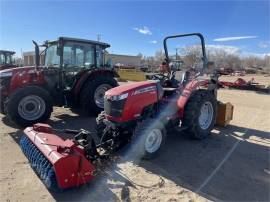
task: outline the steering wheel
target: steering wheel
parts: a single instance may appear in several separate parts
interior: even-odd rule
[[[153,76],[152,74],[152,79],[155,80],[163,80],[168,77],[162,74],[154,74]]]

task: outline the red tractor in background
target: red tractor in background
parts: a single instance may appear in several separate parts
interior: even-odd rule
[[[15,68],[0,71],[0,91],[1,95],[0,106],[1,112],[7,115],[10,120],[22,126],[27,126],[39,122],[45,122],[50,116],[54,106],[62,106],[75,107],[79,105],[87,112],[96,114],[103,110],[103,101],[104,93],[109,89],[118,85],[114,78],[116,74],[111,67],[106,66],[104,59],[104,50],[111,46],[106,43],[82,39],[60,37],[55,41],[47,41],[43,44],[45,57],[44,67],[39,65],[40,59],[39,46],[33,41],[35,45],[35,56],[36,66]]]
[[[0,50],[0,70],[2,70],[16,67],[15,62],[13,56],[15,53],[14,51]]]
[[[166,62],[174,71],[174,61],[169,56],[167,46],[167,40],[174,38],[181,37],[198,36],[202,46],[202,56],[203,67],[202,72],[192,76],[187,72],[183,74],[181,79],[175,79],[175,72],[173,71],[163,79],[162,86],[159,80],[146,81],[133,83],[116,87],[106,91],[104,101],[104,111],[100,113],[97,119],[96,134],[83,130],[63,130],[60,132],[70,133],[74,135],[73,139],[64,140],[57,135],[57,130],[52,128],[46,124],[36,124],[32,127],[26,128],[20,142],[22,150],[35,170],[48,188],[53,190],[58,189],[65,189],[87,183],[94,177],[99,164],[100,160],[107,157],[124,146],[129,145],[132,152],[132,157],[147,158],[152,158],[159,152],[164,144],[167,131],[175,129],[176,133],[185,129],[193,138],[200,139],[206,138],[210,133],[214,126],[217,112],[217,90],[219,73],[216,71],[212,74],[210,79],[205,80],[201,80],[197,77],[207,68],[208,62],[206,56],[204,38],[200,33],[193,33],[166,37],[164,41],[164,46],[166,58]],[[94,141],[94,135],[99,136],[99,142]]]

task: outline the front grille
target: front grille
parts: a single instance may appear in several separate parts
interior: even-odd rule
[[[1,78],[0,81],[0,86],[7,88],[8,88],[10,83],[11,77],[3,77],[5,78]]]
[[[113,101],[106,99],[104,101],[104,109],[107,115],[115,117],[120,117],[122,115],[122,111],[123,111],[126,99],[115,101]]]

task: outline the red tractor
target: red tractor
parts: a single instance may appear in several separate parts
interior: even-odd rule
[[[16,67],[15,62],[13,56],[16,53],[12,51],[2,50],[0,50],[0,70],[2,70]]]
[[[116,74],[111,67],[106,66],[104,59],[104,50],[110,46],[109,44],[96,41],[63,37],[59,37],[57,41],[46,41],[42,46],[46,47],[43,53],[45,56],[44,66],[39,65],[40,58],[39,47],[36,42],[33,41],[35,45],[35,55],[36,67],[32,66],[15,68],[0,71],[0,111],[8,116],[10,120],[22,126],[27,126],[39,122],[45,122],[50,116],[54,106],[62,106],[75,107],[79,106],[89,113],[98,113],[103,110],[104,100],[103,102],[104,93],[111,88],[117,86],[117,82],[114,78]]]
[[[162,86],[158,80],[146,81],[133,83],[116,87],[109,90],[105,93],[104,104],[104,111],[100,113],[96,120],[97,122],[97,135],[101,138],[98,143],[94,141],[93,134],[82,129],[78,131],[70,130],[65,130],[61,132],[74,134],[74,138],[70,139],[64,140],[57,135],[57,130],[52,129],[50,126],[42,124],[36,124],[25,129],[20,143],[23,151],[36,171],[49,189],[64,189],[80,185],[89,182],[94,176],[101,159],[106,157],[128,144],[134,153],[131,154],[143,158],[151,158],[159,152],[164,144],[167,131],[174,129],[177,131],[186,130],[193,138],[200,139],[204,139],[209,135],[215,124],[217,109],[217,100],[218,72],[214,73],[209,80],[198,80],[199,74],[192,76],[188,72],[184,73],[181,79],[176,80],[174,71],[163,83],[165,87]],[[178,37],[197,36],[201,39],[203,57],[202,58],[204,69],[208,64],[205,52],[204,37],[198,33],[189,34],[165,37],[164,44],[167,65],[174,69],[174,61],[169,57],[167,47],[167,40]]]

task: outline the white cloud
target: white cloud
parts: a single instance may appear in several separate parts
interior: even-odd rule
[[[206,45],[206,49],[208,53],[213,54],[217,53],[215,52],[223,51],[228,54],[235,55],[237,55],[243,58],[251,56],[255,57],[264,58],[266,56],[270,56],[270,52],[268,53],[261,53],[249,52],[244,50],[239,47],[234,46],[220,45]]]
[[[157,41],[155,40],[151,40],[153,41],[148,41],[150,42],[148,43],[157,44]]]
[[[136,28],[138,27],[132,28],[142,34],[147,35],[152,35],[152,33],[148,27],[146,26],[141,27],[143,28]]]
[[[209,52],[212,53],[210,52],[222,51],[226,52],[228,54],[232,54],[234,55],[239,54],[241,53],[241,49],[235,46],[219,45],[206,45],[206,49],[208,53]]]
[[[206,49],[206,53],[208,54],[212,54],[223,53],[233,55],[240,55],[242,52],[240,48],[235,46],[222,45],[218,45],[210,44],[209,45],[205,45]],[[185,52],[185,49],[191,49],[195,50],[196,49],[201,51],[201,46],[200,44],[196,44],[196,45],[181,46],[177,46],[177,49],[181,50],[179,51],[180,55],[182,50]],[[182,49],[180,48],[184,48]]]
[[[248,52],[244,52],[240,55],[243,57],[248,57],[252,56],[255,57],[264,58],[266,56],[270,56],[270,52],[268,53],[260,53]]]
[[[266,48],[270,47],[270,42],[268,41],[262,41],[257,45],[261,48]]]
[[[222,42],[227,41],[231,41],[245,39],[251,39],[258,38],[258,36],[239,36],[235,37],[231,37],[217,38],[213,40],[215,41]]]

